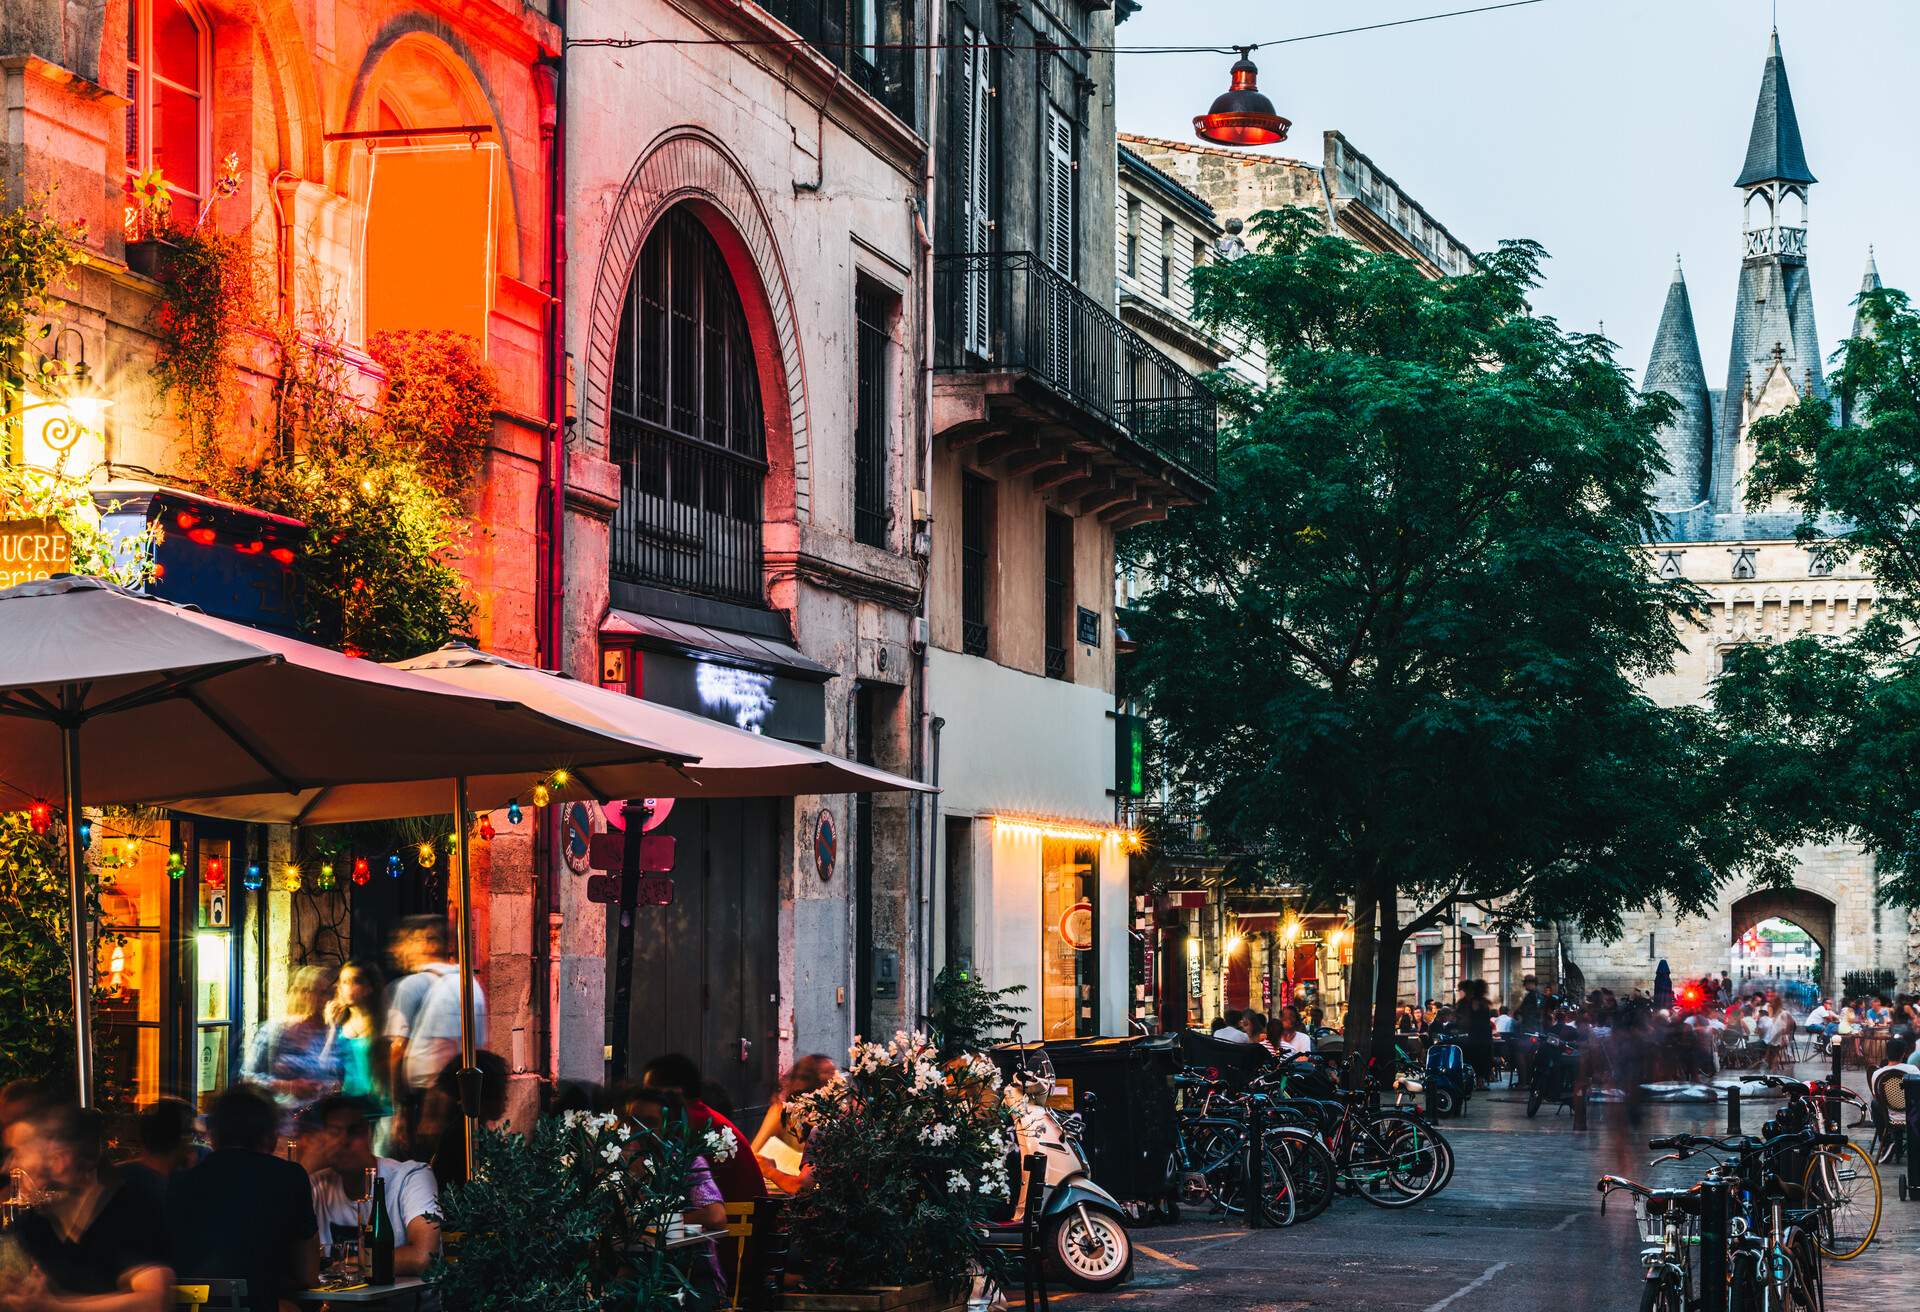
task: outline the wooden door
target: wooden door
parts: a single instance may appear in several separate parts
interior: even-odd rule
[[[738,1112],[766,1106],[778,1076],[778,959],[776,802],[770,798],[700,802],[680,800],[659,831],[675,837],[674,901],[666,907],[637,907],[630,1023],[630,1074],[637,1075],[648,1059],[666,1052],[684,1052],[700,1066],[707,1080],[724,1088]],[[611,963],[618,914],[610,914],[608,959]]]

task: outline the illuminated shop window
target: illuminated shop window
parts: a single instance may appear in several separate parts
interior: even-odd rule
[[[1097,1034],[1097,971],[1096,902],[1098,849],[1094,842],[1067,838],[1045,838],[1041,843],[1042,910],[1041,997],[1043,1038],[1050,1039],[1088,1037]]]

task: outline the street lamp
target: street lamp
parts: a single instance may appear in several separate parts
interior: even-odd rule
[[[48,418],[41,424],[40,441],[58,455],[64,455],[74,447],[84,432],[98,432],[113,401],[100,390],[92,377],[86,356],[85,339],[78,329],[68,325],[55,336],[53,351],[41,372],[43,377],[65,378],[66,389],[63,395],[22,405],[20,413],[49,407],[61,412]],[[66,339],[70,334],[78,345],[75,359],[69,362],[64,353]]]
[[[1257,66],[1249,59],[1254,46],[1236,46],[1239,57],[1230,70],[1230,88],[1214,100],[1208,112],[1193,119],[1195,134],[1207,142],[1234,147],[1272,145],[1286,140],[1291,123],[1277,113],[1271,100],[1257,89]]]
[[[1291,1005],[1293,1001],[1293,989],[1291,979],[1292,949],[1301,932],[1301,924],[1296,914],[1289,913],[1283,921],[1280,932],[1283,944],[1283,978],[1282,1005]]]

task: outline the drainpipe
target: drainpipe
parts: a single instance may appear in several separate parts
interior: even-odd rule
[[[932,508],[933,410],[933,369],[935,322],[933,243],[930,230],[936,197],[934,159],[937,152],[941,31],[943,6],[934,6],[929,13],[929,33],[926,52],[927,126],[922,178],[922,207],[912,212],[919,246],[923,293],[920,341],[921,400],[920,426],[922,439],[917,481],[926,515],[927,553],[923,564],[917,624],[921,632],[918,672],[922,763],[929,771],[928,782],[939,787],[939,734],[944,721],[934,715],[931,694],[930,655],[932,645],[930,593],[934,520]],[[924,862],[920,884],[920,1005],[923,1012],[930,1005],[935,952],[931,939],[934,916],[932,891],[939,872],[939,824],[938,793],[925,796],[924,840],[920,845]]]
[[[548,166],[547,229],[548,290],[545,350],[548,369],[545,392],[547,429],[542,442],[541,490],[546,506],[538,534],[536,604],[540,665],[557,670],[563,668],[565,573],[565,491],[567,472],[567,356],[565,347],[566,209],[565,169],[564,66],[561,53],[542,62],[536,74],[542,144]],[[559,850],[559,807],[544,808],[534,836],[531,971],[532,1006],[538,1051],[536,1068],[543,1079],[554,1074],[554,1020],[551,992],[555,857]],[[564,52],[565,0],[553,0],[550,16],[562,32],[561,47]]]

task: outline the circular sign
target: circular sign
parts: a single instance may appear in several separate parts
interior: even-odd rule
[[[837,834],[831,811],[823,807],[818,815],[814,838],[814,854],[817,873],[822,881],[831,881],[837,855]]]
[[[1083,952],[1093,948],[1093,909],[1091,903],[1083,900],[1070,907],[1062,916],[1058,926],[1058,934],[1073,950]]]
[[[642,826],[642,832],[652,832],[662,825],[674,807],[674,798],[644,798],[646,820]],[[623,800],[613,800],[602,805],[602,815],[610,829],[624,831],[627,802]]]
[[[562,849],[568,867],[576,874],[585,874],[589,868],[591,837],[603,828],[598,806],[590,801],[574,801],[566,805],[562,813]]]

